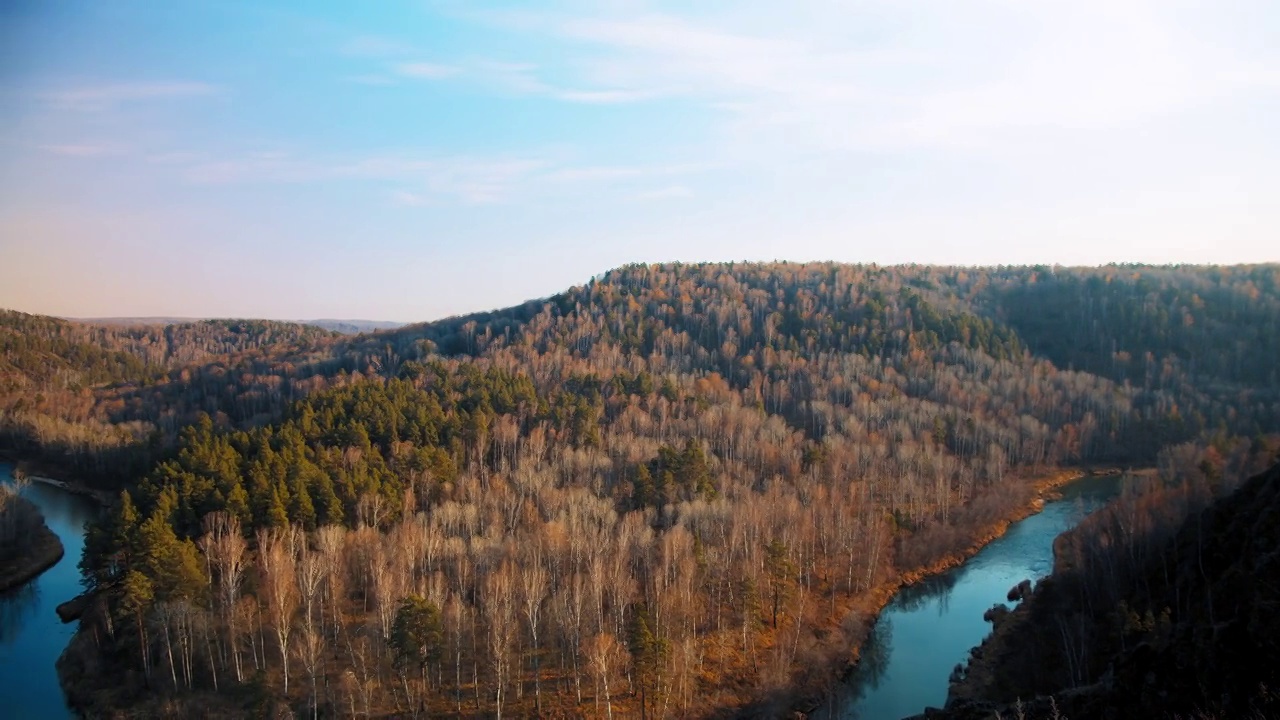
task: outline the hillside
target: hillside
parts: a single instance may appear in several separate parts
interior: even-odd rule
[[[1028,359],[1054,362],[1057,383],[1068,380],[1100,399],[1098,407],[1072,410],[1073,455],[1082,460],[1149,461],[1160,448],[1215,428],[1249,435],[1274,426],[1280,415],[1275,369],[1255,360],[1280,338],[1280,283],[1276,266],[1207,267],[1007,268],[874,267],[825,264],[721,264],[624,267],[552,298],[503,310],[346,338],[297,325],[266,322],[234,326],[229,320],[158,328],[99,328],[11,313],[5,316],[8,333],[29,345],[57,340],[69,346],[43,349],[64,370],[51,376],[29,363],[8,374],[7,424],[13,444],[89,475],[118,464],[100,462],[94,453],[171,446],[180,428],[208,412],[221,427],[246,427],[278,418],[289,404],[344,377],[394,377],[405,364],[434,356],[470,357],[508,364],[556,352],[614,373],[620,364],[653,372],[716,373],[736,390],[749,387],[776,414],[778,402],[762,393],[801,359],[806,373],[839,375],[846,356],[867,367],[857,372],[911,371],[919,395],[935,353],[953,367],[964,352],[1026,368]],[[821,421],[792,415],[788,421],[812,433]],[[119,484],[125,476],[107,474],[103,481]]]
[[[956,268],[773,264],[626,266],[554,297],[505,310],[353,337],[302,338],[167,371],[155,380],[96,385],[86,418],[64,421],[136,433],[114,447],[127,455],[145,446],[158,460],[90,539],[84,567],[105,599],[107,639],[68,656],[78,702],[102,709],[148,701],[140,683],[163,668],[176,698],[202,698],[213,682],[264,672],[260,692],[302,710],[358,702],[381,714],[423,703],[433,712],[586,712],[773,713],[823,689],[861,638],[863,622],[902,580],[944,561],[1026,507],[1042,478],[1079,463],[1156,461],[1180,467],[1186,458],[1160,450],[1212,430],[1224,437],[1278,428],[1280,388],[1244,345],[1224,341],[1232,323],[1246,317],[1264,328],[1250,341],[1265,345],[1280,318],[1277,268]],[[184,659],[180,674],[168,660],[197,626],[216,652]],[[428,653],[406,656],[410,620]],[[245,611],[276,636],[245,633]],[[1091,331],[1110,340],[1076,348]],[[1094,280],[1111,287],[1099,303]]]
[[[189,376],[190,368],[209,368],[247,362],[252,358],[275,357],[332,342],[339,335],[322,329],[296,324],[254,320],[214,320],[162,325],[107,326],[0,310],[0,452],[44,462],[55,472],[60,468],[80,480],[99,480],[116,487],[144,472],[166,432],[171,438],[187,420],[174,414],[184,410],[168,403],[155,404],[133,417],[123,417],[119,398]]]

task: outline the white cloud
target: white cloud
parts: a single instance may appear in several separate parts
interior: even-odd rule
[[[1152,118],[1251,92],[1280,89],[1280,58],[1263,48],[1242,48],[1229,41],[1232,27],[1212,38],[1202,30],[1208,14],[1189,3],[1094,0],[1017,3],[1006,0],[901,3],[872,0],[851,3],[799,2],[780,6],[743,0],[724,13],[686,7],[666,14],[630,2],[591,12],[493,13],[476,16],[482,21],[556,42],[565,60],[542,73],[557,82],[537,81],[528,69],[520,75],[529,90],[570,102],[634,102],[672,96],[692,101],[724,115],[731,140],[758,140],[762,133],[774,142],[829,149],[872,150],[941,145],[962,147],[995,140],[1007,129],[1076,129],[1129,127]],[[1241,15],[1271,12],[1255,1]]]

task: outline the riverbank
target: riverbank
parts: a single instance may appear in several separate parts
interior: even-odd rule
[[[1011,526],[1043,510],[1045,502],[1059,498],[1058,490],[1071,483],[1091,476],[1118,475],[1121,471],[1085,472],[1078,469],[1061,470],[1032,480],[1034,493],[1029,503],[1020,506],[997,522],[982,529],[967,548],[947,555],[927,567],[903,574],[900,583],[893,589],[893,593],[947,571],[961,566],[993,541],[1005,535]]]
[[[115,493],[89,486],[80,479],[72,477],[59,465],[52,465],[17,454],[11,450],[0,450],[0,461],[14,466],[14,475],[21,475],[34,483],[45,484],[82,497],[86,497],[104,508],[115,502]]]
[[[1119,471],[1090,472],[1077,468],[1066,468],[1027,478],[1009,486],[1009,505],[988,522],[975,524],[966,534],[951,542],[960,548],[932,559],[925,565],[906,570],[841,605],[844,617],[833,617],[832,621],[840,624],[849,643],[838,656],[833,654],[830,667],[837,678],[805,678],[794,689],[793,702],[786,707],[788,711],[829,716],[835,706],[829,704],[836,694],[832,683],[837,679],[845,682],[861,663],[873,630],[888,606],[893,603],[900,592],[959,567],[971,559],[994,541],[1005,536],[1015,525],[1042,511],[1047,501],[1061,497],[1059,492],[1063,487],[1092,476],[1117,475]]]
[[[82,482],[71,478],[55,466],[14,456],[6,452],[0,452],[0,461],[12,463],[18,473],[22,473],[29,481],[49,485],[69,493],[91,499],[101,506],[109,506],[115,499],[115,494],[88,486]]]
[[[39,511],[40,520],[19,537],[32,538],[36,536],[35,528],[47,528],[61,545],[57,556],[47,551],[20,553],[27,560],[43,553],[45,560],[38,565],[50,565],[21,588],[6,595],[8,618],[15,621],[4,628],[4,642],[0,644],[0,696],[5,700],[0,717],[69,719],[74,716],[66,704],[55,668],[58,657],[75,635],[78,625],[64,623],[56,613],[56,604],[84,592],[77,562],[82,555],[84,523],[100,512],[98,505],[88,498],[72,494],[52,484],[31,482],[22,490],[22,497]],[[0,468],[0,477],[12,467],[5,462]],[[45,540],[38,545],[46,548],[52,545],[42,531]]]
[[[90,488],[81,484],[60,480],[41,475],[28,474],[27,477],[30,481],[45,484],[59,488],[71,494],[82,496],[93,500],[100,505],[105,506],[112,502],[113,496],[107,492]]]
[[[30,532],[27,547],[13,553],[0,553],[0,592],[17,588],[35,578],[58,563],[64,555],[64,547],[55,533],[45,524],[43,516],[35,505],[24,498],[14,495],[6,501],[16,505],[15,511],[33,515],[31,522],[33,528]],[[7,554],[15,555],[7,559],[2,559]]]
[[[1269,580],[1280,573],[1280,465],[1275,465],[1236,488],[1231,477],[1221,481],[1190,479],[1122,497],[1055,541],[1053,574],[1039,582],[1031,596],[1006,617],[974,652],[962,681],[951,686],[945,708],[922,716],[963,720],[989,718],[1020,701],[1028,717],[1068,716],[1097,717],[1106,712],[1118,717],[1280,717],[1276,642],[1280,629],[1274,611],[1280,592]],[[1116,539],[1103,545],[1098,538]]]
[[[1033,480],[1034,494],[1030,502],[1019,507],[996,523],[983,528],[966,549],[950,553],[926,567],[901,574],[896,582],[888,583],[874,591],[877,603],[866,622],[868,630],[874,625],[883,609],[900,590],[961,566],[988,545],[1006,534],[1011,526],[1043,510],[1045,503],[1057,497],[1057,491],[1066,485],[1090,476],[1105,473],[1088,473],[1075,469],[1061,471]],[[856,665],[860,652],[858,648],[850,665]]]

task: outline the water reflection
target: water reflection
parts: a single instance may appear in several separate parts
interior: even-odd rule
[[[0,646],[11,644],[22,626],[36,611],[40,598],[37,583],[28,583],[18,588],[0,594]]]
[[[70,717],[56,674],[55,663],[75,631],[76,623],[63,625],[55,613],[56,605],[81,593],[80,576],[77,566],[82,554],[84,525],[96,512],[95,506],[87,499],[48,485],[32,483],[23,490],[23,496],[39,507],[49,528],[58,536],[64,547],[64,556],[55,566],[20,588],[0,596],[0,717],[53,719]],[[12,466],[0,462],[0,481],[10,482]]]
[[[850,685],[858,689],[856,697],[860,697],[868,691],[878,687],[888,668],[893,644],[893,623],[891,619],[882,622],[877,622],[864,643],[860,661],[850,677]]]
[[[892,606],[907,613],[919,610],[932,602],[937,603],[940,612],[945,612],[949,606],[948,599],[950,592],[955,586],[961,577],[961,573],[957,571],[951,571],[929,577],[915,584],[903,588],[895,595]]]

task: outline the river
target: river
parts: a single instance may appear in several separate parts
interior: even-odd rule
[[[989,634],[991,627],[981,616],[996,603],[1014,604],[1006,600],[1008,590],[1025,578],[1038,579],[1050,574],[1053,564],[1052,547],[1055,537],[1076,525],[1085,514],[1100,507],[1117,494],[1121,481],[1116,476],[1081,479],[1061,489],[1062,499],[1048,503],[1042,511],[1018,523],[960,567],[901,590],[881,614],[863,650],[861,663],[816,716],[846,720],[895,720],[922,712],[927,706],[940,707],[945,704],[951,671]]]
[[[62,624],[55,611],[57,605],[80,594],[78,563],[83,550],[83,524],[97,512],[92,500],[46,484],[32,483],[22,493],[41,509],[47,524],[63,543],[65,554],[56,565],[22,587],[0,595],[0,717],[53,719],[74,717],[66,705],[54,664],[74,634],[78,623]],[[0,462],[0,481],[12,482],[12,465]]]

